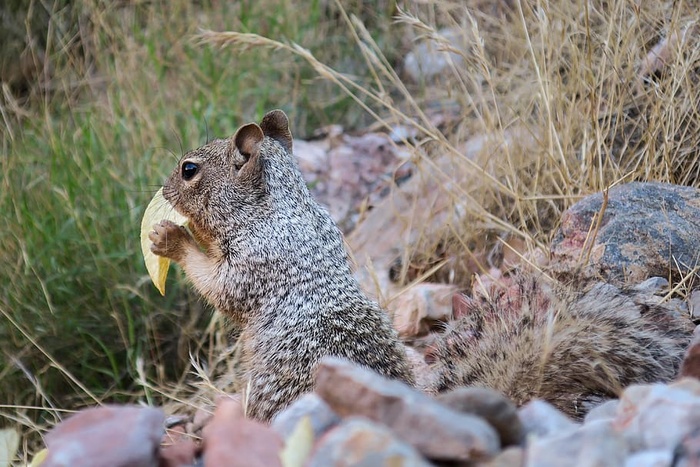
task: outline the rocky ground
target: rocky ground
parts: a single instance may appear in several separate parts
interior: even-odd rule
[[[592,409],[581,422],[572,420],[545,401],[535,400],[518,407],[500,393],[484,388],[461,388],[433,397],[338,359],[326,358],[318,368],[316,389],[279,414],[270,426],[245,419],[242,402],[235,397],[221,397],[215,407],[201,409],[193,416],[167,414],[155,407],[108,406],[83,410],[55,426],[45,437],[46,450],[38,456],[42,466],[322,466],[377,465],[586,466],[700,466],[700,333],[697,329],[675,382],[628,386],[620,391],[619,399],[611,399]],[[700,191],[691,188],[652,183],[630,183],[584,199],[567,211],[546,258],[546,271],[565,279],[576,273],[581,289],[597,281],[620,285],[633,281],[689,320],[700,310],[698,293],[688,293],[685,299],[672,296],[668,279],[657,275],[665,273],[676,285],[692,279],[694,259],[700,245]],[[464,303],[495,287],[508,287],[510,265],[481,275],[467,294],[450,284],[421,284],[392,305],[395,323],[404,339],[415,343],[434,334],[435,323],[447,323],[460,313]],[[345,180],[340,169],[337,177],[319,167],[329,163],[330,143],[315,155],[316,170],[301,156],[307,176],[316,178],[317,196],[343,190],[343,184],[353,184],[357,203],[382,189],[374,180],[381,177],[381,168],[401,162],[400,150],[384,136],[347,138],[335,135],[351,145],[377,144],[386,157],[382,166],[358,168],[373,173],[373,178]],[[352,224],[359,208],[333,211],[337,219]],[[391,219],[391,213],[381,211],[385,197],[377,195],[374,210]],[[420,345],[413,358],[423,359]],[[514,266],[523,271],[533,262]],[[579,261],[585,255],[589,257],[583,268]],[[410,179],[401,189],[412,190]],[[592,224],[597,230],[595,236],[590,234]]]
[[[500,394],[484,388],[461,388],[433,399],[399,382],[389,380],[338,359],[328,358],[319,366],[316,389],[279,414],[270,426],[245,419],[239,399],[220,398],[213,415],[198,422],[169,418],[158,408],[109,406],[85,410],[59,424],[46,437],[48,454],[42,466],[286,466],[372,466],[385,465],[418,466],[443,465],[512,466],[691,466],[700,464],[700,381],[690,375],[670,384],[637,385],[626,388],[619,399],[610,400],[591,411],[581,423],[569,419],[546,402],[537,400],[518,408]],[[684,363],[684,374],[699,376],[696,353],[700,347],[696,341]]]

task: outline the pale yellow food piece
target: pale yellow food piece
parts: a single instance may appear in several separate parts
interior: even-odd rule
[[[312,424],[309,416],[304,416],[298,423],[286,441],[284,447],[279,455],[283,467],[303,467],[311,452],[313,446],[314,436]]]
[[[187,218],[178,213],[172,206],[163,196],[161,187],[154,196],[147,207],[142,218],[140,235],[142,252],[147,270],[152,281],[161,294],[165,295],[165,284],[170,264],[170,259],[153,254],[150,249],[151,243],[149,235],[155,224],[163,220],[169,220],[179,225],[183,225],[187,222]]]
[[[48,455],[48,450],[45,448],[36,453],[36,454],[32,460],[28,467],[38,467],[43,464]]]

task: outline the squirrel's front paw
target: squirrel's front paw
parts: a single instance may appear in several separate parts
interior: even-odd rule
[[[184,257],[188,245],[195,242],[188,231],[182,226],[180,226],[171,221],[163,220],[153,226],[153,230],[149,234],[149,238],[153,243],[151,246],[151,250],[154,254],[168,258],[178,262]]]

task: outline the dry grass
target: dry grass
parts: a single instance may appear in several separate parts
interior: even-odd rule
[[[255,34],[203,31],[199,40],[221,46],[273,49],[305,59],[322,78],[333,83],[389,131],[396,123],[414,128],[420,136],[413,153],[421,166],[433,176],[439,177],[444,196],[452,198],[452,213],[441,226],[416,236],[415,249],[424,252],[448,249],[448,256],[463,256],[468,246],[514,236],[523,238],[530,247],[545,247],[563,209],[579,198],[619,183],[637,180],[653,180],[689,185],[698,185],[697,78],[698,53],[694,7],[685,4],[659,3],[640,5],[635,2],[474,2],[467,8],[456,2],[422,2],[399,12],[395,22],[410,26],[419,39],[433,42],[436,48],[458,54],[423,94],[406,84],[357,17],[343,15],[374,80],[358,84],[351,76],[337,71],[297,44],[282,42]],[[435,126],[426,108],[460,109],[457,124],[447,132]],[[464,143],[486,134],[479,153],[467,156]],[[458,32],[449,38],[443,28]]]
[[[44,105],[26,107],[5,89],[0,114],[7,124],[1,145],[10,158],[1,162],[3,172],[17,175],[16,182],[4,177],[0,205],[9,214],[0,258],[13,285],[0,299],[12,345],[2,351],[22,363],[29,354],[40,359],[23,373],[34,389],[13,399],[16,407],[0,409],[7,420],[35,431],[61,417],[60,407],[74,407],[92,400],[130,400],[197,405],[213,398],[216,377],[227,374],[229,344],[219,320],[212,320],[202,335],[201,307],[184,287],[176,286],[168,302],[159,301],[146,282],[136,246],[129,238],[154,185],[173,162],[162,146],[175,153],[200,144],[208,134],[225,135],[273,106],[289,110],[298,129],[339,121],[349,125],[375,123],[387,129],[399,124],[416,129],[413,154],[422,176],[438,177],[441,193],[452,207],[442,223],[414,236],[413,249],[429,256],[440,242],[450,255],[466,255],[478,245],[494,245],[508,238],[520,238],[531,248],[546,246],[563,210],[581,197],[623,181],[652,180],[699,186],[698,139],[698,47],[695,7],[683,2],[474,1],[466,2],[408,2],[402,11],[377,1],[379,10],[396,14],[393,25],[377,19],[369,28],[360,6],[314,4],[315,23],[304,23],[292,3],[285,3],[286,14],[266,14],[245,2],[229,11],[214,1],[202,10],[179,1],[161,11],[147,4],[109,11],[87,8],[90,27],[77,33],[95,48],[63,57],[74,65],[51,80],[55,90],[41,93]],[[88,321],[114,327],[121,353],[98,342],[78,358],[94,365],[95,357],[110,360],[105,378],[69,384],[73,356],[56,348],[37,353],[47,341],[77,326],[90,333]],[[410,84],[400,70],[401,46],[409,36],[459,54],[433,82]],[[112,315],[108,325],[100,314],[60,327],[55,322],[67,305],[89,308],[96,303]],[[73,388],[71,401],[58,404],[42,386],[46,374],[53,372]],[[67,220],[63,226],[56,219],[18,225],[37,216],[32,205]],[[160,330],[164,323],[184,323],[174,346]],[[75,256],[90,258],[94,266],[87,271],[68,268]],[[434,112],[453,113],[450,126],[435,125]],[[21,405],[38,406],[46,416],[37,422]],[[322,37],[341,28],[345,32],[324,48]],[[56,250],[74,241],[89,248],[65,247],[67,258],[56,258]],[[467,143],[481,135],[480,151],[467,153]],[[55,277],[68,274],[84,286],[69,286]],[[442,31],[445,27],[458,31],[457,40],[449,40]],[[53,45],[53,51],[72,50],[67,43]],[[36,326],[45,318],[53,332]],[[56,171],[57,164],[70,164],[70,171]],[[66,244],[54,239],[67,229]],[[102,221],[107,204],[113,217]],[[46,152],[56,155],[51,161],[42,160]],[[10,373],[22,373],[16,363]],[[28,185],[39,192],[22,192]],[[34,320],[17,319],[32,313]],[[197,18],[184,24],[180,17]]]

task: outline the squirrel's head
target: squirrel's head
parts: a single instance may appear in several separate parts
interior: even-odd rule
[[[185,154],[164,185],[163,194],[176,210],[188,218],[193,226],[204,234],[213,228],[213,224],[220,222],[234,222],[231,216],[232,212],[252,212],[264,208],[267,192],[265,172],[269,164],[264,162],[276,148],[282,153],[290,156],[292,152],[292,138],[287,117],[282,110],[273,110],[266,114],[260,124],[250,123],[243,126],[229,139],[217,139],[199,148]]]

